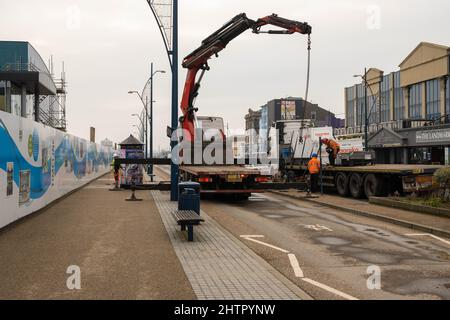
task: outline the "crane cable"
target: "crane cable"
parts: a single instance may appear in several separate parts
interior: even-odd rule
[[[304,97],[305,104],[304,104],[302,120],[305,120],[306,114],[306,108],[308,100],[309,92],[310,81],[311,67],[311,45],[312,43],[311,38],[311,34],[308,34],[307,59],[307,69],[306,80],[305,99]],[[303,145],[302,154],[301,159],[303,159],[304,154],[306,145],[306,141],[303,140],[303,129],[304,131],[303,123],[300,124],[300,129],[299,134],[300,132],[299,142],[304,144]],[[294,152],[291,156],[291,163],[295,156],[295,155],[297,144],[296,142]],[[304,170],[303,178],[306,176],[308,169]],[[291,139],[291,150],[292,148],[293,136]],[[314,152],[312,151],[311,155]]]
[[[306,83],[305,102],[309,101],[308,100],[309,90],[310,80],[310,76],[311,58],[311,36],[312,35],[308,34],[308,45],[307,52],[308,50],[307,67],[307,78]],[[304,108],[304,117],[306,113],[306,108]]]
[[[306,109],[308,101],[309,92],[311,67],[311,43],[312,43],[310,34],[308,34],[308,45],[307,49],[308,53],[307,56],[307,68],[306,83],[305,98],[304,100],[305,102],[303,110],[303,115],[302,120],[305,120],[306,116]],[[303,143],[303,146],[301,159],[303,159],[304,154],[306,145],[306,138],[304,142],[303,137],[303,132],[304,128],[303,123],[301,123],[300,132],[300,142]],[[306,176],[307,170],[305,170],[303,176],[304,178],[305,174]],[[295,155],[294,153],[293,157],[294,159]]]

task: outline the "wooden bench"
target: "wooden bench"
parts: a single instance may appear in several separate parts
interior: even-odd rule
[[[204,220],[194,211],[173,211],[172,214],[177,223],[177,224],[181,226],[181,231],[186,231],[186,227],[187,227],[188,233],[188,241],[190,242],[194,241],[193,229],[194,225],[198,225],[200,222],[204,222]]]

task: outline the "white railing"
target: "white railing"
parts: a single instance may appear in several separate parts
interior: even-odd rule
[[[13,72],[22,72],[26,71],[33,72],[41,72],[41,71],[37,66],[32,63],[7,63],[2,66],[0,70],[3,71],[8,72],[12,71]]]
[[[376,124],[372,124],[368,125],[368,133],[371,134],[375,133],[382,129],[382,128],[386,128],[395,131],[402,129],[403,129],[403,121],[391,121],[389,122],[385,122]],[[334,135],[338,136],[357,134],[360,134],[365,132],[365,130],[364,126],[359,126],[355,127],[352,127],[335,129]]]

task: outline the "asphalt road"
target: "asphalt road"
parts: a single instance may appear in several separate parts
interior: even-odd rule
[[[231,202],[225,199],[202,201],[202,209],[215,219],[257,253],[300,287],[316,299],[343,299],[329,290],[311,284],[295,276],[292,266],[286,254],[280,251],[241,237],[243,235],[252,235],[265,236],[258,240],[285,250],[295,254],[301,269],[306,277],[359,299],[450,299],[450,248],[448,239],[435,239],[428,236],[408,236],[417,233],[413,230],[363,217],[356,217],[345,212],[269,194],[255,195],[247,202]],[[369,290],[367,282],[370,276],[367,269],[372,266],[379,267],[381,271],[381,289]]]
[[[274,194],[267,193],[252,196],[249,201],[235,202],[226,199],[202,200],[202,209],[264,259],[315,299],[344,299],[341,295],[337,295],[332,289],[359,299],[450,299],[450,239],[434,238],[428,235],[416,235],[421,233],[411,229],[365,217],[352,215],[343,211]],[[243,235],[255,235],[264,237],[253,239],[294,254],[304,276],[326,286],[317,286],[305,281],[296,274],[286,253],[241,237]],[[370,267],[377,267],[381,270],[380,279],[381,289],[369,289],[368,284]],[[164,180],[168,177],[166,168],[157,168],[158,173]]]

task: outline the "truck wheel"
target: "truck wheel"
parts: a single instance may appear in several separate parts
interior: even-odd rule
[[[364,195],[363,180],[360,174],[354,173],[350,175],[349,184],[349,191],[353,198],[357,199],[361,199]]]
[[[338,173],[336,177],[336,185],[337,191],[339,195],[345,197],[349,196],[350,192],[349,191],[349,181],[348,176],[344,173],[340,172],[342,173]]]
[[[367,198],[369,198],[375,196],[377,197],[382,196],[385,194],[384,185],[382,177],[378,176],[374,174],[371,174],[367,175],[364,181],[364,191]]]

